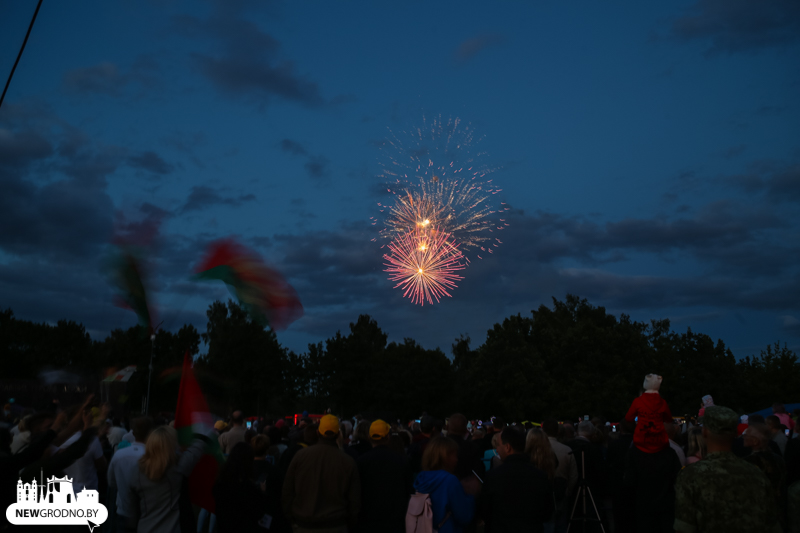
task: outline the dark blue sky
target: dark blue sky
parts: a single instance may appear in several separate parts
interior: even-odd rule
[[[162,220],[152,267],[155,277],[153,295],[166,328],[192,322],[204,331],[207,304],[228,294],[222,285],[192,283],[187,279],[209,240],[234,235],[283,270],[299,293],[307,313],[278,339],[297,352],[346,328],[361,313],[371,314],[393,341],[407,337],[448,352],[454,337],[467,333],[478,345],[495,322],[573,293],[638,320],[669,318],[678,332],[688,327],[722,339],[742,358],[778,340],[800,348],[800,4],[796,1],[701,0],[656,4],[419,2],[128,2],[45,2],[0,113],[0,305],[24,319],[52,322],[65,317],[83,322],[95,338],[136,322],[132,312],[116,308],[99,267],[121,213],[127,221]],[[379,215],[384,140],[440,116],[474,127],[500,193],[497,198],[511,207],[502,245],[492,256],[472,263],[452,298],[420,309],[391,288],[369,218]],[[0,6],[0,71],[6,79],[37,2],[22,0]]]

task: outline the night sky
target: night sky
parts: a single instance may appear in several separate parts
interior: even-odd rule
[[[45,0],[0,113],[0,308],[11,308],[19,319],[53,323],[62,318],[82,322],[94,338],[137,324],[134,312],[116,307],[101,268],[115,231],[160,222],[151,257],[152,297],[167,330],[191,322],[204,332],[207,305],[230,296],[222,283],[195,283],[188,279],[210,241],[232,235],[284,272],[301,297],[306,315],[277,337],[281,343],[298,352],[347,328],[361,314],[370,314],[393,341],[408,337],[448,353],[455,337],[468,334],[478,346],[494,323],[573,293],[617,315],[625,313],[638,320],[669,318],[675,331],[699,331],[724,340],[738,358],[750,355],[777,341],[800,348],[800,7],[796,0],[708,0],[654,3],[552,2],[370,2],[114,1],[65,2]],[[440,117],[474,129],[499,193],[494,198],[510,207],[501,245],[489,256],[472,261],[457,289],[436,305],[415,306],[386,280],[378,228],[370,223],[388,197],[381,175],[390,136],[400,136]],[[3,83],[11,70],[37,1],[18,0],[0,5],[0,71]]]

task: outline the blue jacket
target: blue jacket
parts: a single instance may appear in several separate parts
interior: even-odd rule
[[[439,533],[461,533],[468,524],[473,520],[475,509],[475,500],[473,496],[465,493],[459,480],[453,475],[443,470],[423,471],[417,476],[414,487],[417,492],[429,494],[433,513],[433,527],[436,528],[444,519],[448,511],[452,514],[439,530]]]

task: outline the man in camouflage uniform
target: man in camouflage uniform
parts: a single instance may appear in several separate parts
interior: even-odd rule
[[[678,476],[675,486],[676,503],[674,529],[679,532],[715,532],[726,533],[758,531],[763,532],[780,531],[775,500],[769,480],[758,468],[736,457],[730,450],[737,433],[738,415],[731,409],[719,406],[711,406],[705,409],[703,431],[707,446],[707,454],[702,460],[684,468]]]

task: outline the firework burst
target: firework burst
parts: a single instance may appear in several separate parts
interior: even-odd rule
[[[390,274],[389,280],[397,283],[394,288],[401,288],[404,297],[410,298],[414,304],[424,305],[426,301],[433,305],[434,299],[438,303],[443,296],[451,296],[448,291],[457,287],[456,282],[464,278],[457,273],[465,268],[463,255],[450,235],[428,225],[423,228],[415,229],[396,236],[388,246],[390,253],[384,255],[386,272]]]
[[[458,118],[445,121],[440,117],[427,121],[423,116],[423,126],[408,132],[392,133],[386,144],[387,161],[382,162],[383,170],[381,176],[385,181],[387,189],[393,196],[393,204],[379,204],[384,219],[380,237],[394,239],[410,231],[432,225],[450,234],[464,251],[473,250],[478,254],[482,252],[490,253],[501,244],[494,234],[509,225],[500,216],[509,209],[504,203],[496,208],[492,198],[502,189],[497,189],[487,177],[495,170],[482,162],[485,153],[476,149],[482,138],[476,138],[471,125],[462,126]],[[378,219],[373,217],[373,224],[378,224]]]

